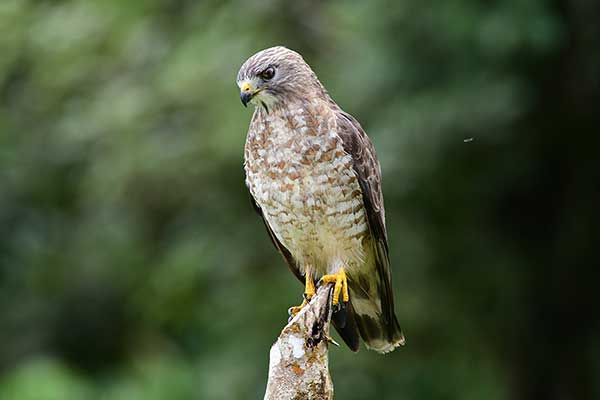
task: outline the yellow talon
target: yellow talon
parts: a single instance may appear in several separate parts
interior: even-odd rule
[[[301,305],[292,307],[289,310],[290,315],[294,316],[304,308],[315,294],[316,292],[314,283],[311,274],[307,271],[305,278],[305,284],[304,299]]]
[[[294,316],[300,312],[308,303],[306,299],[298,306],[294,306],[289,309],[289,311],[288,311],[291,316]]]
[[[349,297],[347,281],[347,277],[344,269],[342,267],[336,274],[324,275],[321,279],[322,283],[326,284],[331,283],[335,283],[332,304],[336,306],[339,302],[340,292],[342,295],[342,302],[349,302]]]

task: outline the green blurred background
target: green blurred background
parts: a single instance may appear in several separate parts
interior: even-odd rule
[[[600,3],[590,0],[420,1],[327,2],[150,0],[52,1],[0,0],[0,400],[262,399],[270,346],[286,320],[286,309],[300,301],[302,289],[275,251],[248,200],[242,167],[243,144],[252,110],[242,108],[234,77],[246,57],[263,48],[281,43],[303,54],[337,102],[360,120],[374,142],[382,164],[397,310],[408,345],[386,356],[332,347],[331,368],[338,399],[600,399],[600,341],[593,270],[599,239],[600,170],[598,156],[600,125]]]

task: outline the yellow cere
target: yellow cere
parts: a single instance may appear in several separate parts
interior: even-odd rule
[[[240,89],[242,92],[246,92],[252,90],[252,88],[249,82],[244,82],[240,85]]]

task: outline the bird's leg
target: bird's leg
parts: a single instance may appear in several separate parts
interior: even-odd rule
[[[344,269],[340,268],[337,273],[328,275],[324,275],[321,279],[321,283],[326,284],[331,283],[335,283],[332,304],[335,305],[339,304],[339,298],[341,293],[342,297],[342,302],[349,302],[349,295],[348,290],[347,277]]]
[[[309,300],[315,295],[316,291],[314,282],[312,276],[312,274],[307,271],[306,275],[305,276],[305,287],[304,296],[307,301],[311,301]]]
[[[295,316],[301,309],[307,305],[310,300],[316,293],[314,282],[310,271],[306,271],[305,278],[305,284],[304,299],[301,305],[292,307],[288,310],[290,315]]]

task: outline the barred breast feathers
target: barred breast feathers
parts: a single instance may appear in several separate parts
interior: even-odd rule
[[[364,263],[365,255],[363,243],[368,227],[362,204],[362,196],[355,172],[352,167],[352,158],[344,149],[340,138],[336,132],[337,127],[335,115],[325,102],[316,100],[306,104],[295,104],[276,108],[267,113],[257,108],[251,124],[246,146],[246,158],[247,184],[277,238],[288,248],[300,263],[316,265],[316,269],[328,272],[338,263],[347,263],[349,267]]]

